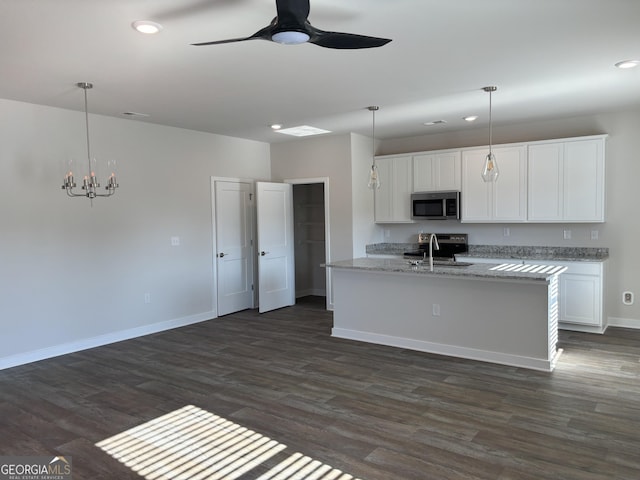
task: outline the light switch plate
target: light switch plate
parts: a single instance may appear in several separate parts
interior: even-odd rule
[[[172,236],[174,237],[171,237],[171,246],[179,246],[180,244],[180,237],[176,236]]]

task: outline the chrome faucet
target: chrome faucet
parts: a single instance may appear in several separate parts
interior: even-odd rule
[[[433,272],[433,243],[435,240],[435,249],[439,251],[439,246],[436,234],[430,234],[429,241],[429,261],[430,271]]]

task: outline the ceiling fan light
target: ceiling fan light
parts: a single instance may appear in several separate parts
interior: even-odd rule
[[[638,60],[626,60],[624,61],[618,62],[614,65],[618,68],[625,69],[631,68],[634,68],[640,65],[640,61]]]
[[[307,33],[299,31],[281,31],[273,34],[271,38],[273,41],[282,44],[290,45],[294,45],[309,42],[310,37]]]
[[[132,22],[132,27],[137,31],[144,34],[155,34],[159,32],[163,29],[162,25],[155,22],[142,20]]]

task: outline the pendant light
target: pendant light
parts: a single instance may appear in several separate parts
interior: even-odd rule
[[[118,187],[114,170],[115,166],[111,161],[108,166],[111,168],[112,172],[107,180],[107,184],[105,187],[106,193],[98,193],[99,183],[96,176],[96,167],[97,163],[96,159],[91,157],[87,95],[87,90],[92,89],[94,84],[87,82],[80,82],[75,85],[84,90],[85,121],[86,131],[86,138],[88,169],[88,174],[84,176],[83,180],[82,189],[85,193],[77,193],[73,191],[76,186],[71,165],[64,178],[62,189],[65,190],[69,197],[85,197],[92,200],[97,197],[108,197],[113,195]]]
[[[375,112],[380,108],[377,106],[369,106],[368,108],[372,113],[372,163],[371,168],[369,173],[368,188],[374,190],[380,188],[380,182],[377,168],[375,164]]]
[[[484,91],[489,93],[489,152],[485,159],[485,160],[481,176],[485,182],[495,182],[499,175],[499,171],[497,162],[492,150],[492,92],[497,90],[497,86],[488,86],[483,88]]]

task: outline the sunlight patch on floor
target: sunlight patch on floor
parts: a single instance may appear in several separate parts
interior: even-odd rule
[[[286,449],[285,445],[200,408],[189,405],[97,443],[96,446],[148,480],[187,480],[209,479],[232,480],[240,477]],[[255,479],[258,480],[359,480],[354,477],[311,458],[296,452]]]

